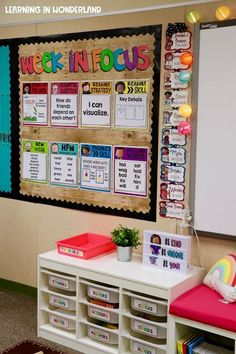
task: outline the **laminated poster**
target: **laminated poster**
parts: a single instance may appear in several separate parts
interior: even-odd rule
[[[78,144],[63,142],[50,142],[50,183],[56,185],[72,187],[78,187]]]
[[[164,103],[166,107],[171,108],[177,108],[185,104],[188,104],[189,102],[189,91],[187,90],[177,90],[171,91],[169,90],[165,92],[165,98]]]
[[[185,32],[177,32],[172,35],[171,38],[167,38],[166,40],[165,49],[168,50],[183,50],[185,51],[191,48],[191,32],[187,31]]]
[[[188,88],[189,84],[188,82],[186,83],[180,81],[179,78],[179,72],[168,72],[168,71],[164,73],[164,85],[165,89],[184,89]]]
[[[37,182],[42,183],[47,183],[47,166],[48,146],[48,142],[42,141],[22,140],[23,155],[22,166],[22,179],[25,180]]]
[[[182,201],[184,200],[185,186],[181,184],[167,183],[161,183],[160,188],[160,197],[165,200],[173,200]]]
[[[178,145],[182,146],[186,145],[187,139],[186,135],[181,135],[179,134],[177,129],[165,128],[163,129],[162,130],[162,143],[165,145]]]
[[[179,115],[178,109],[165,109],[163,113],[163,124],[166,126],[178,126],[181,121],[185,121],[187,119]]]
[[[184,206],[182,203],[178,203],[165,201],[161,201],[159,204],[159,215],[162,217],[180,219],[182,219]]]
[[[173,166],[165,164],[162,164],[161,167],[161,180],[163,181],[167,181],[181,183],[185,182],[185,167],[179,166]]]
[[[81,127],[111,127],[111,105],[112,85],[112,81],[82,81],[81,86]]]
[[[166,70],[184,70],[189,68],[191,66],[181,63],[180,58],[180,56],[184,53],[180,52],[166,52],[165,55],[165,62],[164,66]]]
[[[51,98],[51,126],[74,127],[78,127],[78,98],[79,82],[51,82],[50,86]]]
[[[115,182],[114,191],[116,193],[120,193],[130,195],[147,197],[147,170],[148,148],[137,147],[114,146],[114,184]]]
[[[111,165],[111,157],[112,151],[110,145],[97,145],[81,143],[80,146],[80,189],[89,189],[101,191],[110,192]]]
[[[167,162],[177,164],[185,164],[186,162],[186,151],[184,148],[166,147],[162,147],[161,150],[161,161],[163,162]]]
[[[32,82],[28,83],[24,82],[22,85],[22,119],[23,125],[47,125],[48,113],[48,83],[44,82]]]
[[[115,81],[115,88],[114,86],[115,94],[115,128],[126,128],[147,129],[147,101],[149,85],[149,80],[128,80],[126,81]]]

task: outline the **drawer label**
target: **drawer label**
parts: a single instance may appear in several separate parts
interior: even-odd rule
[[[64,253],[77,256],[82,257],[83,257],[84,252],[80,250],[77,250],[72,248],[61,246],[60,247],[60,251]]]
[[[156,352],[155,348],[152,348],[150,347],[137,342],[133,342],[133,349],[135,353],[152,354],[156,354]]]
[[[142,332],[148,335],[155,336],[157,336],[157,329],[156,327],[142,322],[136,321],[134,321],[134,329],[140,332]]]
[[[60,307],[65,308],[69,308],[69,300],[64,298],[52,295],[50,297],[50,304]]]
[[[157,305],[153,303],[142,300],[140,300],[135,298],[133,304],[134,304],[134,308],[139,310],[142,311],[153,313],[157,314]]]
[[[111,317],[110,313],[105,311],[102,311],[96,308],[93,308],[89,307],[89,314],[91,317],[98,318],[102,320],[110,321]]]
[[[110,336],[108,332],[105,332],[100,330],[96,328],[90,327],[88,327],[89,335],[90,336],[97,339],[107,342],[110,342]]]
[[[98,298],[104,300],[109,300],[110,296],[109,292],[107,291],[102,290],[102,289],[91,287],[89,287],[89,295],[92,297]]]
[[[69,284],[68,280],[63,279],[58,277],[52,276],[50,276],[50,285],[54,286],[55,287],[66,289],[69,289]]]
[[[69,321],[66,319],[61,318],[59,317],[51,316],[50,319],[51,324],[52,324],[59,327],[65,328],[69,328]]]

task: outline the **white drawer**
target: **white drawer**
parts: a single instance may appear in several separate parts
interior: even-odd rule
[[[145,320],[137,319],[133,319],[132,317],[131,322],[131,327],[133,331],[157,338],[163,339],[166,338],[166,328],[161,327],[157,324],[153,322]]]
[[[69,279],[63,278],[63,276],[55,275],[53,275],[49,274],[49,285],[56,288],[62,289],[67,291],[71,291],[75,292],[76,290],[76,281]]]
[[[117,313],[110,312],[106,310],[97,307],[89,306],[88,307],[88,316],[110,323],[117,323],[119,322],[119,318]]]
[[[106,331],[102,329],[99,329],[95,327],[88,325],[87,329],[88,331],[88,336],[94,339],[108,343],[113,344],[118,344],[118,337],[117,335],[110,332]]]

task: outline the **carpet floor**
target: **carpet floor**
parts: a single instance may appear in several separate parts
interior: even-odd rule
[[[22,341],[27,340],[31,340],[51,347],[66,354],[79,354],[79,352],[71,349],[43,339],[37,337],[37,299],[24,295],[0,290],[0,353],[1,353],[8,348]]]

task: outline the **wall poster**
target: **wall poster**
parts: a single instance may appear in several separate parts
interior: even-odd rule
[[[11,40],[11,60],[18,56],[18,66],[11,65],[11,80],[19,81],[19,90],[11,91],[14,116],[14,129],[12,159],[12,165],[17,172],[11,197],[28,201],[78,209],[155,221],[157,212],[157,174],[157,151],[160,72],[161,26],[146,26],[138,28],[130,28],[42,37],[19,38]],[[184,160],[184,151],[171,149],[169,153],[170,158]],[[123,156],[118,155],[123,151]]]

